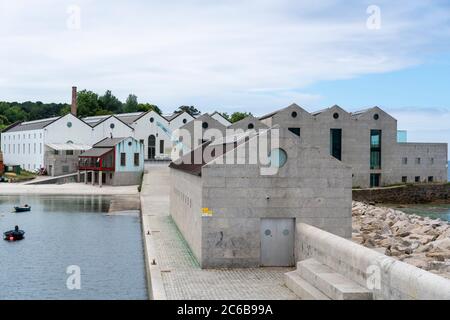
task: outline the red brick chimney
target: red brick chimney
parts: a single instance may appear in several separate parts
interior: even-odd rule
[[[72,88],[72,98],[71,109],[71,113],[75,116],[77,116],[77,88],[78,87],[74,86]]]

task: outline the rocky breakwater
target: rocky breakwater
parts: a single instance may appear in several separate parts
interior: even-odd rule
[[[352,204],[353,241],[407,263],[450,279],[450,223],[438,219],[433,219],[416,215],[411,215],[395,209],[380,207],[354,201]]]

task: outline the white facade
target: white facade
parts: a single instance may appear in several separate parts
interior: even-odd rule
[[[6,165],[20,165],[23,169],[32,171],[47,167],[45,160],[45,150],[47,144],[63,144],[70,143],[91,146],[104,138],[117,137],[132,137],[144,144],[145,159],[159,159],[171,157],[172,145],[171,136],[173,131],[194,119],[190,114],[184,112],[169,119],[153,111],[128,114],[97,116],[80,119],[71,114],[60,117],[51,118],[21,123],[11,127],[1,133],[1,147]]]

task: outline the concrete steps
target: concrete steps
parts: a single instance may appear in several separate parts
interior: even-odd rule
[[[297,271],[292,271],[285,274],[285,282],[286,286],[298,296],[304,300],[329,300],[331,299],[317,289],[311,285],[305,280],[301,278]]]
[[[309,259],[298,262],[296,272],[299,278],[306,282],[311,286],[333,300],[372,300],[372,292],[369,290],[350,280],[323,264],[314,259]]]

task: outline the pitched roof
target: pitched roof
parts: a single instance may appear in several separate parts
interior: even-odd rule
[[[37,130],[45,128],[45,127],[61,118],[59,115],[58,117],[56,117],[44,119],[32,121],[18,123],[7,128],[2,132],[17,132],[31,130]]]
[[[99,157],[113,150],[113,148],[93,148],[81,154],[80,157]]]
[[[117,138],[106,138],[102,140],[95,144],[94,143],[94,148],[104,148],[113,147],[115,146],[124,140],[128,138],[126,137],[121,137]]]
[[[272,117],[278,113],[283,111],[289,108],[294,107],[301,108],[295,102],[287,107],[277,110],[267,114],[260,117],[259,116],[259,120],[263,120]]]

